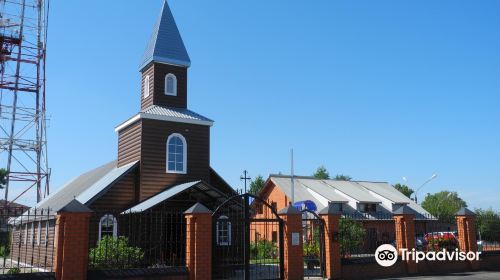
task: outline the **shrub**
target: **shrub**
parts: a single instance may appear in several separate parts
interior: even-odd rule
[[[259,240],[259,241],[251,243],[250,246],[251,259],[267,259],[276,258],[278,254],[278,249],[276,245],[272,242],[267,240]]]
[[[12,267],[14,268],[10,268],[7,272],[7,274],[17,274],[21,273],[21,271],[19,267]]]
[[[104,236],[95,248],[90,249],[89,254],[89,258],[90,266],[94,268],[132,268],[139,265],[144,256],[144,251],[138,247],[129,246],[128,242],[128,238],[122,236],[117,238],[109,236]]]
[[[445,249],[448,251],[454,251],[458,246],[458,241],[456,237],[453,233],[449,232],[445,232],[443,233],[436,233],[426,234],[424,238],[427,243],[427,250],[430,251],[442,251],[440,250]]]
[[[339,230],[341,256],[345,257],[351,254],[350,253],[354,252],[363,244],[366,234],[365,230],[361,224],[356,222],[349,218],[345,217],[340,219]]]
[[[305,257],[315,258],[319,258],[320,251],[319,242],[305,242],[303,246],[303,253]]]

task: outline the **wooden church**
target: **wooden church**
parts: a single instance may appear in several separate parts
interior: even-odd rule
[[[53,239],[54,218],[56,213],[69,207],[86,207],[102,216],[90,221],[91,243],[96,244],[105,234],[117,236],[124,227],[117,222],[117,213],[139,213],[156,208],[181,213],[198,201],[212,209],[228,198],[236,193],[210,165],[210,131],[213,121],[188,109],[188,94],[187,87],[190,59],[167,2],[165,1],[142,59],[139,69],[141,76],[140,111],[114,128],[118,135],[118,152],[117,159],[85,173],[70,181],[35,206],[31,211],[33,218],[16,219],[11,222],[15,229],[13,242],[30,242],[25,240],[45,240],[48,242],[35,242],[33,250],[37,250],[36,246],[44,246]],[[34,209],[42,210],[49,209],[51,214],[33,215]]]

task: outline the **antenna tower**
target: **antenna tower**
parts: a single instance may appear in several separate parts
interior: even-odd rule
[[[49,194],[49,184],[50,172],[47,155],[45,69],[49,0],[0,0],[0,168],[6,169],[7,176],[4,188],[4,200],[12,202],[22,197],[23,202],[28,203],[34,201],[36,192],[36,203]]]

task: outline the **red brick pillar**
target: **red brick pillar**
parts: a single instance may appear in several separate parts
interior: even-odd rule
[[[304,271],[303,255],[302,222],[301,212],[291,205],[283,209],[278,212],[279,216],[284,220],[284,248],[280,248],[284,251],[284,279],[289,280],[296,280],[303,279]]]
[[[466,208],[462,207],[456,214],[457,229],[458,233],[459,248],[461,252],[477,252],[478,250],[476,235],[475,220],[475,213]],[[478,269],[479,265],[478,261],[470,261],[471,269]]]
[[[415,216],[413,210],[406,206],[403,206],[394,211],[395,228],[396,236],[396,243],[398,255],[401,255],[400,249],[408,249],[409,252],[416,247],[415,240],[416,240],[415,233]],[[414,274],[418,272],[417,265],[415,261],[407,259],[406,261],[407,269],[408,274]]]
[[[325,277],[328,279],[337,279],[341,278],[341,256],[340,252],[339,231],[339,224],[341,216],[341,212],[336,211],[333,206],[334,205],[330,205],[325,208],[319,213],[324,222],[325,252]]]
[[[197,203],[184,212],[187,221],[186,228],[186,264],[189,274],[189,280],[208,280],[212,279],[212,212],[201,203]]]
[[[56,229],[55,228],[54,269],[57,280],[87,280],[88,249],[89,241],[89,222],[92,211],[77,200],[73,200],[57,212]]]

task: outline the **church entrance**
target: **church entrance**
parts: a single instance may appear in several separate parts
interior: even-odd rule
[[[278,215],[275,208],[256,196],[247,193],[229,198],[213,212],[213,279],[283,279],[283,263],[284,259],[283,244],[283,221]]]

